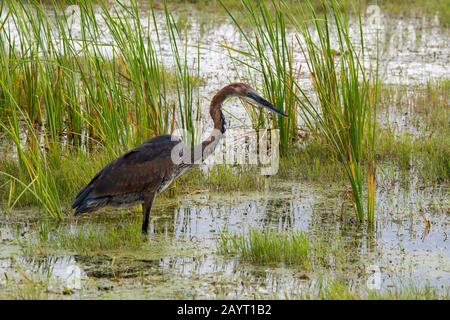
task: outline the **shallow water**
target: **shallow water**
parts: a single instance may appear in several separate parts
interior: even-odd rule
[[[370,274],[368,270],[379,270],[381,279],[379,293],[401,288],[430,286],[445,295],[450,288],[450,247],[447,238],[450,224],[448,189],[411,186],[405,189],[397,185],[387,188],[379,187],[376,229],[372,232],[342,221],[336,215],[342,199],[332,185],[327,192],[318,187],[298,183],[274,182],[265,193],[252,193],[234,192],[225,194],[205,193],[180,197],[177,204],[170,208],[163,199],[153,210],[149,247],[155,240],[163,244],[160,251],[147,255],[145,247],[138,257],[126,250],[88,256],[74,252],[35,256],[21,252],[21,241],[33,241],[39,224],[11,219],[0,224],[0,266],[3,276],[0,287],[0,297],[21,293],[5,279],[46,279],[49,297],[58,298],[249,298],[261,297],[290,298],[315,296],[320,281],[337,277],[347,283],[352,289],[364,295]],[[260,266],[241,261],[239,257],[224,256],[217,252],[216,240],[224,230],[237,234],[246,233],[249,227],[261,229],[304,230],[313,238],[324,237],[332,242],[342,237],[349,254],[352,258],[344,270],[336,270],[333,264],[319,272],[284,266]],[[100,224],[112,229],[116,223],[127,223],[124,219],[119,220],[114,213],[100,213],[96,216],[110,215],[106,221],[89,216],[67,222],[66,229],[76,233],[84,224]],[[432,225],[427,234],[422,215],[427,213]],[[80,279],[79,284],[73,284],[70,276],[75,269]],[[67,286],[75,287],[71,295],[62,295]]]

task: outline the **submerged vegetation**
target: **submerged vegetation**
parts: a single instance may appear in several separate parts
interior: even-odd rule
[[[230,236],[226,234],[222,234],[218,241],[218,248],[219,252],[227,254],[237,254],[246,260],[257,263],[284,263],[289,265],[307,269],[310,265],[310,256],[311,244],[309,238],[303,233],[284,234],[270,230],[264,233],[255,229],[250,229],[247,236]]]
[[[254,263],[258,265],[275,267],[278,266],[292,267],[305,272],[313,271],[318,272],[321,270],[332,270],[338,274],[347,268],[351,261],[359,260],[358,253],[347,249],[353,245],[347,241],[341,236],[333,236],[333,239],[328,239],[326,235],[322,232],[318,231],[308,233],[304,231],[284,231],[282,232],[271,229],[265,230],[260,230],[253,228],[249,228],[248,233],[236,234],[230,234],[224,231],[217,240],[217,247],[219,252],[226,255],[233,255],[238,256],[241,260]]]
[[[189,246],[183,243],[183,249],[181,253],[181,246],[174,241],[169,241],[162,236],[146,237],[142,235],[140,221],[135,217],[123,216],[115,221],[118,225],[114,226],[107,220],[103,219],[95,220],[89,224],[85,223],[81,223],[78,225],[53,225],[47,221],[38,224],[36,233],[33,240],[28,239],[26,242],[20,242],[22,253],[27,257],[41,257],[48,254],[59,253],[72,253],[88,257],[93,256],[100,255],[114,258],[124,256],[150,259],[157,260],[164,256],[168,251],[172,254],[187,254],[191,252]]]

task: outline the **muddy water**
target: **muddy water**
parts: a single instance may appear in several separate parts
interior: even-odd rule
[[[56,252],[51,254],[35,255],[21,249],[23,241],[36,241],[38,222],[25,218],[19,220],[11,218],[0,224],[0,264],[1,274],[0,297],[23,297],[24,293],[19,284],[28,281],[36,281],[45,284],[45,297],[60,298],[251,298],[259,297],[286,298],[313,297],[317,295],[319,284],[326,279],[339,279],[361,295],[368,294],[367,284],[372,270],[379,271],[379,293],[411,287],[420,288],[429,286],[447,295],[450,287],[450,247],[447,238],[450,229],[449,202],[449,190],[442,188],[425,189],[412,185],[406,189],[397,185],[380,187],[378,193],[377,226],[373,232],[352,224],[349,216],[343,223],[337,215],[342,201],[341,192],[331,187],[326,191],[318,187],[298,183],[273,182],[265,193],[247,193],[237,192],[225,194],[205,193],[180,197],[176,205],[168,206],[164,199],[155,205],[149,238],[141,251],[118,250],[92,255],[87,254]],[[239,257],[232,257],[219,254],[216,247],[217,239],[224,230],[234,234],[245,234],[250,227],[266,230],[305,230],[312,239],[324,238],[331,242],[343,240],[350,259],[345,269],[337,270],[333,264],[315,271],[281,265],[271,266],[260,266],[241,261]],[[113,229],[117,223],[133,223],[119,218],[117,213],[103,213],[108,219],[99,220],[92,216],[66,222],[67,231],[76,232],[86,224],[97,224]],[[431,222],[431,229],[427,231],[423,222],[423,215],[427,215]],[[162,246],[157,251],[151,249],[156,240]],[[74,282],[71,276],[75,271],[80,281]],[[62,294],[68,287],[74,288],[66,295]]]

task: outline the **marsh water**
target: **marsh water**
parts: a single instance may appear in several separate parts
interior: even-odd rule
[[[450,247],[447,239],[450,223],[448,208],[449,191],[444,188],[421,188],[417,185],[403,186],[397,183],[379,187],[378,196],[377,223],[374,231],[340,220],[339,213],[340,205],[339,188],[309,185],[298,182],[275,181],[266,191],[257,193],[235,192],[224,194],[209,192],[181,196],[175,203],[162,199],[154,208],[149,235],[142,249],[135,251],[120,250],[92,255],[59,252],[51,255],[35,255],[23,254],[17,239],[24,241],[37,241],[40,224],[39,220],[29,220],[24,212],[18,222],[16,215],[7,216],[0,225],[1,239],[0,267],[9,280],[27,278],[48,283],[48,296],[60,298],[296,298],[316,296],[320,282],[332,276],[348,283],[355,291],[365,293],[373,272],[378,272],[380,292],[428,286],[447,294],[450,282]],[[223,231],[236,234],[245,234],[249,228],[306,231],[312,240],[320,238],[329,241],[342,241],[350,257],[344,270],[334,270],[333,265],[320,273],[279,265],[260,266],[241,261],[239,257],[218,254],[216,241]],[[61,227],[67,232],[76,232],[87,225],[102,228],[115,228],[116,224],[137,223],[132,213],[125,216],[110,212],[100,215],[67,220]],[[0,293],[22,296],[15,289],[5,285]],[[423,221],[423,214],[427,214],[432,226],[428,231]],[[71,285],[76,289],[71,295],[63,295],[65,288]],[[74,269],[80,277],[80,282],[73,282]]]
[[[363,296],[370,289],[381,293],[414,287],[430,287],[448,296],[450,285],[450,247],[448,237],[450,230],[450,192],[449,185],[423,186],[412,171],[407,181],[388,168],[380,168],[378,172],[376,223],[374,231],[352,222],[350,212],[342,219],[340,212],[343,202],[343,187],[339,185],[307,184],[301,181],[269,179],[264,192],[237,191],[222,193],[200,190],[185,193],[171,200],[165,199],[158,200],[153,209],[149,236],[145,239],[143,248],[138,250],[116,250],[94,255],[60,250],[42,254],[33,253],[24,243],[38,242],[44,219],[32,210],[1,213],[0,228],[0,297],[26,297],[33,293],[13,284],[45,283],[46,291],[37,294],[53,298],[305,298],[317,296],[324,281],[337,278]],[[391,18],[384,16],[381,25],[381,43],[380,70],[383,83],[414,85],[423,84],[429,79],[450,78],[450,36],[448,30],[439,26],[439,18]],[[348,257],[346,268],[337,270],[330,261],[330,267],[320,270],[305,270],[280,264],[270,265],[258,265],[244,261],[238,257],[219,254],[216,241],[224,231],[233,234],[246,234],[250,226],[262,230],[273,229],[281,231],[305,231],[313,240],[343,241]],[[192,19],[189,27],[188,56],[192,61],[197,58],[199,44],[201,77],[204,81],[200,89],[202,112],[206,120],[208,102],[213,93],[223,85],[245,76],[236,69],[223,45],[240,47],[241,41],[235,28],[226,21],[205,26]],[[86,226],[113,229],[119,224],[135,223],[140,214],[136,209],[122,212],[106,211],[77,218],[69,217],[56,227],[75,234]],[[395,126],[399,130],[417,130],[400,110],[382,118],[382,126]],[[167,37],[161,39],[163,58],[167,65],[171,66],[170,45]],[[246,119],[246,113],[239,104],[231,102],[226,108],[240,119]],[[370,26],[365,26],[369,41],[374,33]],[[230,119],[230,126],[242,122]],[[427,219],[432,223],[430,229],[423,221]],[[372,281],[374,276],[378,277],[374,287]],[[75,18],[73,27],[76,33],[77,23]]]

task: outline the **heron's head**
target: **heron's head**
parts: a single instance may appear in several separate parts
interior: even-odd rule
[[[270,111],[281,115],[287,118],[287,114],[282,111],[278,109],[271,103],[265,99],[259,94],[253,88],[248,85],[244,83],[233,83],[228,86],[233,90],[235,95],[253,104],[261,106],[266,109]]]

